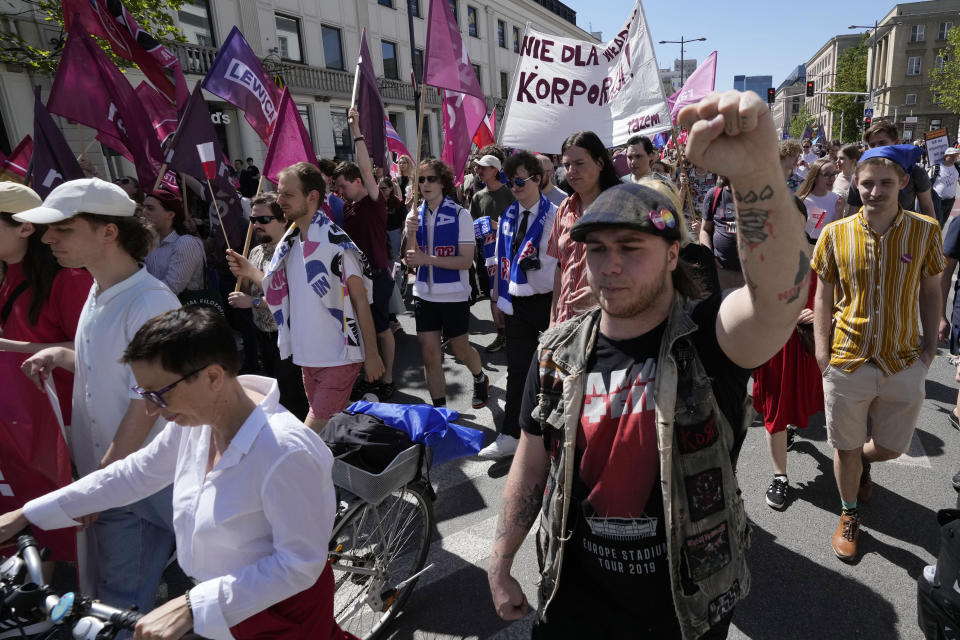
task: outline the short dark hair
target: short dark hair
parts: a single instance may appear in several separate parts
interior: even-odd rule
[[[601,191],[621,183],[614,167],[608,151],[598,136],[593,131],[582,131],[570,135],[564,142],[561,148],[561,154],[565,153],[571,146],[577,146],[588,152],[595,161],[600,161],[602,165],[599,177],[599,186]]]
[[[359,166],[351,162],[345,162],[338,165],[331,175],[331,177],[335,179],[342,176],[346,181],[351,182],[362,179],[362,177]]]
[[[504,164],[503,169],[504,173],[509,177],[514,176],[519,168],[524,168],[530,177],[537,176],[543,177],[543,169],[539,161],[535,155],[529,152],[524,151],[520,151],[509,157]]]
[[[253,162],[253,158],[251,157],[247,157],[246,160],[248,163],[252,163]]]
[[[332,176],[336,169],[337,165],[334,161],[324,158],[319,158],[317,161],[320,171],[327,176]]]
[[[302,161],[289,166],[281,170],[278,174],[278,180],[286,175],[291,175],[296,177],[300,180],[302,193],[307,197],[311,191],[318,190],[320,200],[323,200],[326,194],[326,182],[318,167],[310,163]]]
[[[652,141],[647,136],[635,135],[628,139],[626,146],[631,146],[642,145],[647,154],[654,154],[654,147]]]
[[[185,376],[212,364],[220,365],[230,376],[237,376],[239,369],[239,357],[232,331],[223,316],[210,308],[196,305],[190,305],[165,312],[149,320],[140,327],[123,353],[121,363],[142,362],[159,363],[163,369],[178,375]]]
[[[889,121],[883,120],[872,123],[870,127],[865,130],[863,134],[863,142],[869,144],[870,137],[877,133],[885,133],[893,141],[899,140],[899,133],[895,124]]]
[[[156,232],[153,226],[144,218],[140,215],[128,216],[109,216],[87,213],[78,213],[75,217],[85,220],[91,227],[99,228],[107,224],[114,224],[118,229],[117,241],[122,249],[138,262],[142,262],[153,249],[156,242]]]
[[[475,157],[478,159],[486,155],[491,155],[499,159],[502,164],[506,159],[507,155],[503,147],[495,144],[489,144],[478,150]]]
[[[854,143],[846,144],[840,149],[840,153],[855,162],[858,162],[863,152],[858,144]]]
[[[444,196],[452,196],[457,192],[452,169],[445,163],[441,160],[433,158],[421,161],[418,167],[418,173],[424,169],[431,169],[440,179]]]
[[[261,193],[261,194],[251,201],[251,207],[260,205],[264,205],[269,207],[274,218],[281,221],[284,221],[284,215],[282,210],[278,203],[276,194],[272,192]]]

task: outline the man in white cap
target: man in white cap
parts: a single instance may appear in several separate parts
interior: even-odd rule
[[[942,162],[934,168],[931,178],[933,182],[932,189],[934,195],[934,203],[938,220],[942,227],[950,216],[955,202],[958,182],[960,178],[960,172],[955,166],[959,151],[954,146],[945,150]]]
[[[504,151],[495,145],[488,145],[479,151],[480,158],[475,161],[477,177],[483,182],[484,187],[474,194],[470,207],[471,217],[475,220],[488,215],[495,230],[500,215],[516,200],[510,189],[504,188],[504,176],[502,170],[502,164],[505,159]],[[505,346],[504,320],[502,314],[492,301],[491,309],[498,335],[494,341],[486,347],[486,351],[492,353],[500,350]],[[482,254],[482,247],[478,244],[475,266],[480,289],[484,292],[490,292],[490,284]]]
[[[49,225],[42,238],[63,267],[87,269],[95,280],[81,314],[73,348],[53,347],[40,351],[23,363],[23,372],[38,383],[57,366],[74,372],[72,413],[71,456],[81,477],[120,460],[149,443],[159,433],[164,423],[131,388],[137,385],[129,366],[119,363],[125,348],[141,325],[157,315],[181,305],[174,294],[140,265],[155,243],[155,232],[143,218],[135,215],[136,205],[121,187],[96,178],[68,181],[52,190],[41,206],[15,214],[14,220]],[[131,505],[101,513],[92,526],[97,552],[98,598],[119,608],[137,604],[143,613],[152,609],[163,569],[175,545],[172,527],[172,496],[169,488]]]

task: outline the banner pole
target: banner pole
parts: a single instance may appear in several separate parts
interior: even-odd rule
[[[231,248],[229,239],[226,233],[225,227],[219,208],[218,202],[216,198],[215,191],[212,186],[210,179],[208,177],[206,181],[209,188],[214,208],[221,226],[221,230],[223,234],[227,249]]]
[[[360,65],[358,59],[358,64],[356,65],[352,92],[351,105],[351,109],[356,108],[356,103],[359,86]],[[349,116],[348,121],[351,125],[353,122],[353,118]]]
[[[168,164],[165,161],[161,166],[156,180],[153,187],[152,191],[158,190],[166,173]]]
[[[254,229],[253,227],[252,214],[251,210],[251,220],[248,221],[248,228],[246,234],[242,255],[245,259],[248,257]],[[264,176],[261,172],[256,193],[253,199],[255,199],[260,195]],[[243,277],[238,277],[235,287],[234,292],[239,292],[243,282]]]

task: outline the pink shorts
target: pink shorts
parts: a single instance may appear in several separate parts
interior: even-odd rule
[[[303,383],[310,409],[307,418],[327,420],[333,415],[345,409],[349,404],[350,394],[362,367],[362,363],[353,363],[334,367],[302,367]]]

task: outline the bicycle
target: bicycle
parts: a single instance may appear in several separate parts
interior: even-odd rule
[[[338,510],[330,542],[329,561],[333,569],[335,582],[334,617],[341,628],[365,640],[374,640],[382,635],[388,625],[400,612],[409,598],[419,577],[433,567],[425,566],[434,526],[432,502],[436,497],[429,480],[429,448],[417,444],[402,452],[378,475],[335,459],[333,469],[334,484],[338,487]]]

